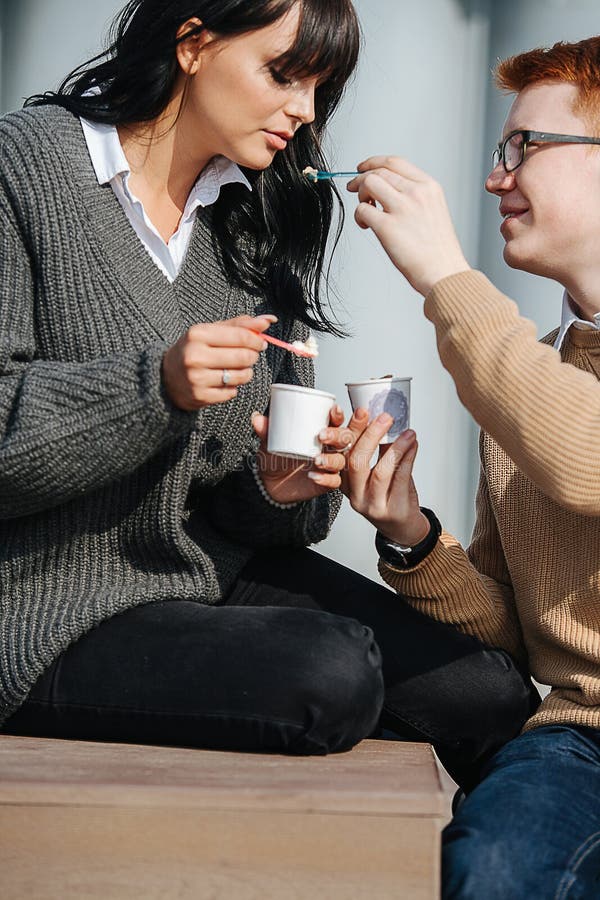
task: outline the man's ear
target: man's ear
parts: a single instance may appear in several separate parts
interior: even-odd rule
[[[193,17],[188,20],[179,27],[176,37],[177,41],[176,52],[178,62],[183,72],[188,75],[195,75],[200,68],[200,54],[203,47],[213,39],[209,31],[205,29],[200,19]]]

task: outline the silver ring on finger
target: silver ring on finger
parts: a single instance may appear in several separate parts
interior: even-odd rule
[[[340,452],[343,454],[347,453],[352,449],[353,445],[353,441],[349,441],[346,446],[342,448]]]
[[[228,369],[224,368],[222,374],[222,384],[225,386],[229,385],[231,381],[231,373]]]

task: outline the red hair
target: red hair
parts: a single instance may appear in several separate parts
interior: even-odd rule
[[[526,87],[541,81],[555,80],[574,84],[578,89],[578,98],[574,105],[573,111],[587,119],[597,128],[600,124],[600,36],[595,36],[573,43],[559,42],[548,48],[537,48],[506,59],[499,62],[495,70],[495,80],[498,87],[507,92],[518,93]]]

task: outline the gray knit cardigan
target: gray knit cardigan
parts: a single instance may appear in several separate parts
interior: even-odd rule
[[[40,674],[69,645],[103,620],[138,604],[177,598],[213,604],[228,590],[255,549],[306,545],[324,539],[341,500],[336,493],[280,511],[260,497],[247,462],[256,447],[250,413],[266,410],[272,381],[313,384],[312,364],[272,347],[262,354],[251,383],[241,388],[236,400],[191,414],[177,409],[167,400],[160,380],[163,353],[191,324],[268,311],[263,297],[249,296],[229,283],[213,250],[209,210],[200,210],[185,262],[173,285],[161,274],[134,232],[110,186],[98,185],[78,118],[60,108],[49,106],[9,114],[0,120],[0,724],[19,706]],[[285,321],[272,331],[291,339],[306,338],[305,326]]]

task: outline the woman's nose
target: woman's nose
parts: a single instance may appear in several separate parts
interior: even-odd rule
[[[304,82],[297,83],[288,101],[286,112],[292,117],[304,124],[309,124],[313,122],[315,118],[315,96],[316,82]]]

